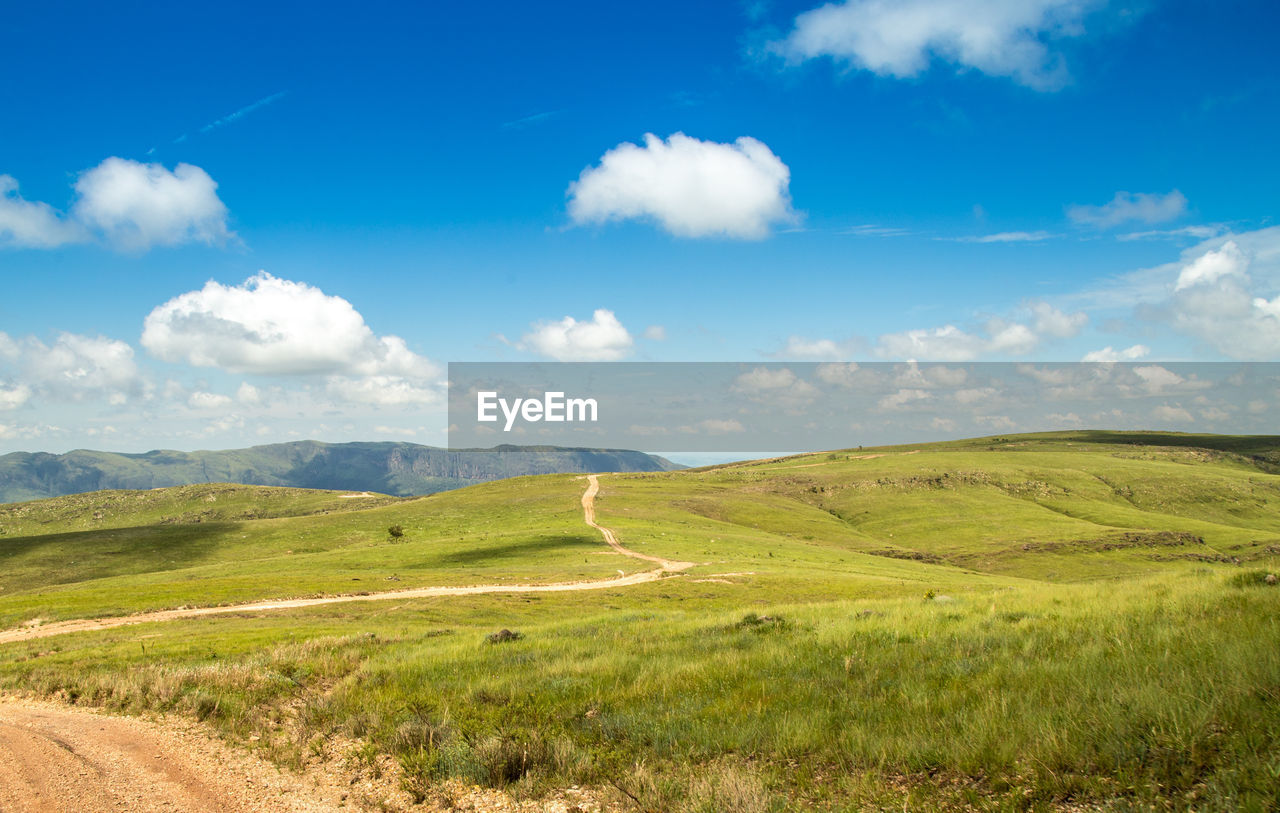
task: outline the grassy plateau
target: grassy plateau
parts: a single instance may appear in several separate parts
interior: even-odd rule
[[[0,687],[132,711],[161,710],[192,714],[285,764],[301,765],[332,750],[372,771],[389,756],[412,797],[440,803],[440,780],[456,777],[531,798],[568,785],[591,786],[615,809],[648,811],[915,810],[1275,810],[1280,804],[1280,438],[1073,432],[831,452],[682,471],[601,475],[596,517],[630,550],[697,565],[649,583],[593,591],[435,597],[185,619],[0,644]],[[654,567],[615,552],[582,519],[583,478],[568,474],[509,479],[414,500],[229,484],[88,494],[0,506],[0,630],[173,608],[433,586],[591,581]]]

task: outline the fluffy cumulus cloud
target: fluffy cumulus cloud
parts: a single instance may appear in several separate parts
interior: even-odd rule
[[[1130,222],[1153,224],[1177,219],[1186,213],[1188,201],[1183,194],[1176,189],[1166,195],[1157,194],[1117,192],[1112,201],[1099,206],[1087,205],[1073,205],[1067,208],[1068,217],[1075,222],[1102,228],[1108,228]]]
[[[298,376],[327,376],[326,388],[332,393],[363,403],[421,403],[435,400],[438,395],[433,389],[440,370],[435,364],[411,351],[401,337],[376,336],[350,302],[302,282],[280,279],[262,271],[239,286],[228,286],[211,280],[202,289],[185,293],[155,308],[146,318],[141,343],[151,354],[163,360],[248,374]],[[251,384],[237,394],[242,403],[253,403],[261,396]]]
[[[171,171],[159,164],[146,164],[113,156],[81,174],[75,185],[76,196],[67,216],[45,203],[28,201],[18,194],[16,181],[8,175],[0,176],[0,247],[47,248],[97,238],[119,248],[136,251],[159,245],[173,245],[189,242],[221,244],[235,237],[228,227],[228,210],[216,193],[217,185],[204,169],[188,164],[179,164]]]
[[[160,359],[235,372],[268,375],[349,374],[433,375],[435,366],[411,352],[399,337],[376,337],[357,310],[348,301],[301,282],[279,279],[263,271],[239,285],[231,286],[209,280],[202,289],[184,293],[155,308],[145,319],[142,343],[147,350]]]
[[[67,221],[60,213],[46,203],[27,201],[19,194],[17,181],[9,175],[0,175],[0,247],[27,248],[51,248],[85,239],[86,235],[76,223]]]
[[[527,350],[560,361],[610,361],[622,359],[631,352],[634,345],[634,339],[612,311],[598,308],[590,321],[579,321],[571,316],[566,316],[559,321],[535,322],[517,345],[519,349]]]
[[[755,240],[767,236],[775,224],[795,222],[789,191],[790,170],[763,142],[745,136],[730,144],[703,141],[678,133],[665,140],[648,133],[642,146],[626,142],[605,153],[597,166],[587,168],[568,190],[568,211],[573,222],[581,224],[630,219],[650,219],[676,237],[724,237]]]
[[[1095,3],[1090,0],[881,0],[848,0],[842,3],[830,3],[799,15],[790,34],[772,48],[793,62],[824,56],[879,75],[903,78],[922,74],[935,60],[1009,79],[1040,91],[1061,88],[1070,78],[1061,57],[1050,51],[1047,42],[1053,38],[1083,34],[1083,16]]]
[[[72,210],[76,219],[105,236],[111,243],[130,249],[144,249],[154,245],[172,245],[185,242],[222,243],[232,236],[227,227],[228,210],[216,194],[217,184],[202,168],[180,162],[172,172],[159,164],[146,164],[113,156],[82,175],[75,186],[78,198]]]

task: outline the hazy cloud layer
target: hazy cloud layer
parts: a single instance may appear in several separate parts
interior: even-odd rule
[[[792,62],[828,56],[853,68],[898,78],[913,77],[927,70],[936,61],[1009,79],[1041,91],[1060,89],[1070,78],[1062,57],[1050,49],[1052,39],[1083,34],[1083,16],[1097,3],[1082,0],[853,0],[842,3],[830,3],[798,15],[789,35],[771,47]]]
[[[0,332],[0,409],[16,409],[39,395],[69,401],[103,398],[112,404],[122,404],[143,392],[144,382],[134,357],[133,349],[125,342],[101,336],[88,336],[63,332],[50,345],[33,336],[14,339]]]
[[[677,132],[666,140],[646,133],[643,146],[625,142],[604,154],[597,166],[587,168],[568,188],[570,218],[578,224],[634,219],[652,220],[669,233],[681,237],[725,237],[741,239],[759,239],[767,236],[774,225],[796,221],[789,194],[790,170],[763,142],[745,136],[730,144],[702,141]]]
[[[882,358],[942,361],[968,361],[988,356],[1020,356],[1032,352],[1047,338],[1069,338],[1077,335],[1089,319],[1084,312],[1067,313],[1042,302],[1033,302],[1025,306],[1018,320],[989,319],[978,332],[966,331],[952,324],[930,329],[918,329],[881,335],[874,352]]]
[[[1130,222],[1153,224],[1177,219],[1186,213],[1188,201],[1182,193],[1176,189],[1164,195],[1143,193],[1118,192],[1110,202],[1099,206],[1085,205],[1073,205],[1067,208],[1068,217],[1074,222],[1103,228],[1107,228]],[[1139,233],[1135,236],[1125,235],[1129,239],[1135,239],[1152,233]]]

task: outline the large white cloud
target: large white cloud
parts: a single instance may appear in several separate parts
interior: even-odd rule
[[[1100,206],[1076,205],[1067,208],[1068,218],[1078,223],[1107,228],[1128,222],[1139,222],[1150,224],[1165,222],[1182,216],[1187,210],[1187,198],[1176,189],[1164,195],[1158,194],[1117,192],[1111,201]]]
[[[19,195],[17,181],[9,175],[0,175],[0,247],[29,248],[51,248],[85,239],[87,235],[76,223],[67,220],[48,204],[26,200]]]
[[[743,239],[759,239],[768,235],[773,225],[794,222],[797,217],[790,204],[788,167],[762,142],[745,136],[730,144],[698,140],[677,132],[665,140],[646,133],[643,146],[625,142],[605,153],[597,166],[587,168],[568,188],[570,218],[578,224],[628,219],[652,219],[671,234],[682,237],[706,237],[719,236]]]
[[[561,361],[611,361],[623,358],[632,351],[634,339],[612,311],[605,309],[596,309],[590,321],[579,321],[568,315],[557,321],[535,322],[517,345],[521,349],[528,350]]]
[[[236,372],[269,375],[343,374],[350,375],[435,375],[436,367],[408,349],[404,341],[396,336],[377,337],[349,301],[302,282],[279,279],[263,271],[235,287],[209,280],[202,289],[184,293],[155,308],[145,319],[141,344],[159,359]]]
[[[156,245],[171,245],[191,241],[209,244],[225,242],[232,234],[227,227],[228,210],[216,194],[217,184],[202,168],[180,162],[171,172],[159,164],[145,164],[112,156],[82,175],[76,185],[78,199],[73,209],[74,216],[86,225],[100,232],[112,243],[130,249],[141,249]]]
[[[910,77],[924,72],[935,59],[996,76],[1009,77],[1022,84],[1040,90],[1054,90],[1064,85],[1069,77],[1061,57],[1051,52],[1045,42],[1050,38],[1083,34],[1082,19],[1095,2],[1091,0],[848,0],[842,3],[830,3],[799,15],[790,34],[772,47],[791,61],[827,57],[885,76]]]
[[[217,183],[201,168],[180,162],[172,172],[159,164],[146,164],[112,156],[81,174],[75,185],[76,197],[67,216],[45,203],[28,201],[17,194],[17,182],[10,176],[0,174],[0,247],[49,248],[97,237],[118,248],[140,251],[154,246],[196,242],[219,245],[234,237],[227,224],[229,212],[216,193]]]

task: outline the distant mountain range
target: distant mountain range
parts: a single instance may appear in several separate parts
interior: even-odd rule
[[[0,502],[15,502],[107,489],[142,489],[213,482],[377,492],[401,496],[428,494],[507,477],[548,473],[628,471],[664,471],[682,468],[661,457],[628,450],[545,447],[498,446],[492,449],[451,450],[399,442],[329,443],[302,441],[232,450],[187,452],[160,450],[135,455],[79,449],[65,454],[11,453],[0,457]]]

